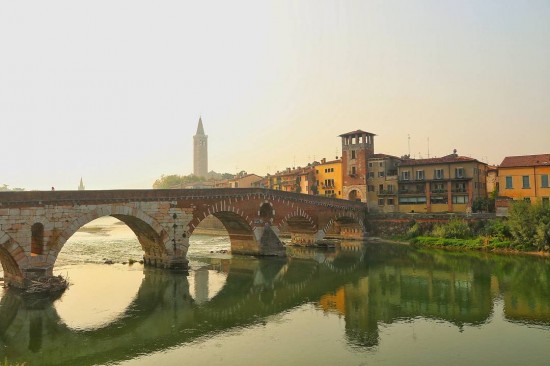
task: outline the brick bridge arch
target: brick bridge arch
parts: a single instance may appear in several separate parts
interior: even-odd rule
[[[4,272],[4,276],[6,283],[22,283],[23,279],[23,275],[21,268],[28,265],[28,259],[23,248],[8,234],[0,230],[0,264]]]
[[[136,234],[145,252],[144,257],[146,263],[167,268],[188,268],[187,252],[189,245],[189,237],[204,218],[212,214],[222,221],[230,236],[232,252],[236,254],[271,255],[285,255],[285,249],[279,238],[282,228],[288,228],[293,244],[310,245],[326,236],[327,230],[336,222],[346,236],[362,238],[365,233],[365,224],[367,209],[364,203],[317,196],[255,188],[241,189],[140,190],[0,192],[0,228],[10,235],[9,248],[2,250],[3,265],[10,268],[9,272],[23,280],[33,277],[50,276],[58,253],[69,238],[83,225],[101,216],[113,216],[126,223]],[[24,287],[24,281],[7,280],[11,283]],[[37,243],[43,246],[43,250],[33,251]],[[4,242],[8,242],[8,237],[2,236]]]

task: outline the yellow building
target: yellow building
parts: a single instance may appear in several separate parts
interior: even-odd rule
[[[322,159],[320,164],[315,165],[315,177],[318,189],[318,194],[330,197],[342,198],[342,162],[340,159],[326,162],[326,159]]]
[[[550,194],[550,187],[549,183],[550,173],[550,154],[542,154],[540,155],[512,156],[504,158],[498,169],[499,197],[504,197],[516,200],[524,200],[532,202],[539,201],[545,204],[549,204]]]
[[[439,212],[469,212],[474,199],[487,196],[486,185],[487,165],[472,158],[456,155],[456,149],[454,153],[440,158],[422,159],[406,159],[401,162],[398,168],[398,181],[399,185],[398,200],[400,212],[422,212],[426,213]]]

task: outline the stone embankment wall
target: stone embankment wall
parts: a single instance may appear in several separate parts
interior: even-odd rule
[[[432,230],[435,225],[447,223],[451,219],[455,218],[463,219],[474,226],[476,222],[482,222],[496,217],[495,214],[433,214],[420,214],[388,213],[386,214],[375,214],[369,215],[367,228],[369,236],[389,237],[406,234],[410,227],[417,223],[421,227],[423,231],[427,231]]]

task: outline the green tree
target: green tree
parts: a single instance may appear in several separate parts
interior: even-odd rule
[[[199,177],[192,174],[186,176],[174,175],[168,175],[167,176],[163,175],[153,183],[153,189],[161,189],[178,188],[186,184],[193,183],[206,180],[203,177]]]

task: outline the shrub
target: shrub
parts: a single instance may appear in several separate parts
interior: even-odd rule
[[[448,238],[463,239],[471,237],[471,231],[466,221],[459,219],[453,218],[447,223],[442,225],[438,225],[433,229],[432,235],[437,237],[444,238]]]

